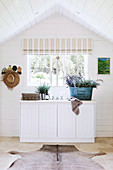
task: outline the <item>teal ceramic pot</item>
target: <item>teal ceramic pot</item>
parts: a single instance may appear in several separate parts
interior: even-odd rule
[[[91,87],[70,87],[70,95],[71,97],[75,97],[81,100],[91,100],[92,98],[92,94],[93,88]]]

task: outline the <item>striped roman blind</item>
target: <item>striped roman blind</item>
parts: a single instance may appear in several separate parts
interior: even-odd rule
[[[92,54],[93,49],[93,45],[92,40],[91,38],[55,38],[48,38],[42,39],[44,38],[34,39],[30,38],[28,39],[24,39],[23,42],[23,51],[24,55],[39,54],[80,54]]]

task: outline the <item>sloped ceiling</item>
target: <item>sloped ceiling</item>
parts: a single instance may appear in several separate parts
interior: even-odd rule
[[[1,43],[12,37],[25,30],[31,27],[40,21],[55,13],[59,13],[83,25],[89,29],[97,33],[103,37],[113,42],[113,0],[0,0],[0,43]]]

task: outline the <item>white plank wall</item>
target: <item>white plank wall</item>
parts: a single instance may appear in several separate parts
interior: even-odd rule
[[[100,37],[77,23],[62,16],[56,14],[52,16],[41,22],[37,25],[20,34],[11,40],[5,43],[0,46],[0,71],[4,67],[8,67],[9,64],[21,65],[23,69],[23,75],[21,75],[21,81],[19,85],[10,92],[1,81],[0,86],[0,136],[19,136],[19,118],[20,110],[19,101],[22,91],[34,91],[35,88],[31,87],[27,87],[27,80],[26,57],[22,55],[22,39],[26,37],[37,37],[35,38],[46,37],[92,37],[94,40],[94,51],[93,55],[89,57],[89,76],[93,79],[102,78],[104,82],[98,89],[94,89],[93,99],[97,99],[97,104],[96,127],[96,136],[103,136],[113,137],[113,89],[112,91],[113,83],[113,44]],[[101,56],[107,56],[111,58],[111,75],[97,75],[97,57]],[[68,89],[60,88],[51,88],[51,92],[59,96],[69,94]]]

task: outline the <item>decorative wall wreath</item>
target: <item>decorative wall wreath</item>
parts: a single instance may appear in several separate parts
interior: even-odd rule
[[[1,73],[2,75],[2,80],[8,88],[9,89],[11,89],[18,85],[20,81],[20,77],[19,74],[22,74],[21,70],[22,70],[20,66],[17,68],[17,66],[10,67],[12,66],[10,64],[7,70],[7,68],[3,68]]]

